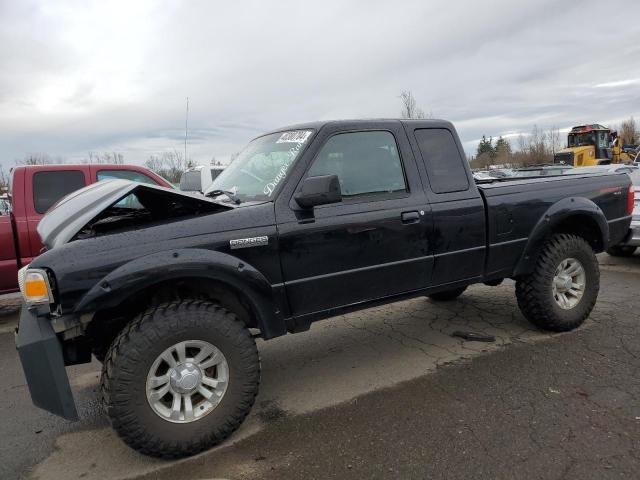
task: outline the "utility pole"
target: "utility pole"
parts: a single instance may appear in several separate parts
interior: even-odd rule
[[[188,128],[188,124],[189,102],[189,97],[186,97],[186,105],[185,126],[185,130],[184,151],[184,158],[185,166],[187,163],[187,150]]]

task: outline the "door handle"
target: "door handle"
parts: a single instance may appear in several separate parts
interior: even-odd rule
[[[401,220],[403,224],[411,224],[420,222],[420,216],[419,212],[415,211],[411,211],[413,212],[403,212],[401,215]]]

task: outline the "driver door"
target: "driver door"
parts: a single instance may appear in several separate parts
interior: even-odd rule
[[[432,228],[431,215],[405,134],[398,122],[381,122],[379,129],[362,131],[323,131],[323,144],[300,181],[309,176],[335,174],[339,177],[343,198],[339,203],[318,206],[310,210],[302,210],[293,199],[286,208],[277,210],[281,262],[285,286],[292,314],[297,317],[423,288],[429,283],[433,260],[427,238]]]

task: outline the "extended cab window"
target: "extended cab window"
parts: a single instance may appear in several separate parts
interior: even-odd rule
[[[468,190],[469,186],[466,170],[464,166],[464,161],[459,152],[454,137],[448,129],[419,129],[414,132],[427,172],[431,189],[436,193],[448,193]]]
[[[34,207],[37,213],[43,214],[59,200],[68,194],[85,186],[85,181],[84,172],[77,170],[59,170],[55,171],[51,171],[35,172],[33,179],[33,195]]]
[[[157,182],[147,175],[143,173],[135,171],[129,170],[99,170],[97,173],[97,180],[99,181],[111,179],[124,179],[137,182],[149,184],[157,185]]]
[[[343,197],[349,197],[361,195],[386,194],[397,192],[406,192],[407,188],[400,158],[394,136],[388,131],[369,131],[338,134],[330,138],[321,149],[309,171],[308,176],[337,175],[340,182]]]

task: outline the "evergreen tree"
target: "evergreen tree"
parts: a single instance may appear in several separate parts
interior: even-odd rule
[[[501,137],[499,137],[496,142],[494,150],[495,154],[494,156],[496,163],[501,164],[510,163],[510,158],[512,154],[511,147],[509,141]]]
[[[484,134],[479,143],[476,156],[480,156],[483,154],[487,154],[492,157],[495,155],[495,149],[493,145],[492,136],[488,140]]]
[[[511,153],[511,146],[508,140],[507,140],[500,136],[497,140],[494,148],[497,154],[507,154],[507,155]]]

